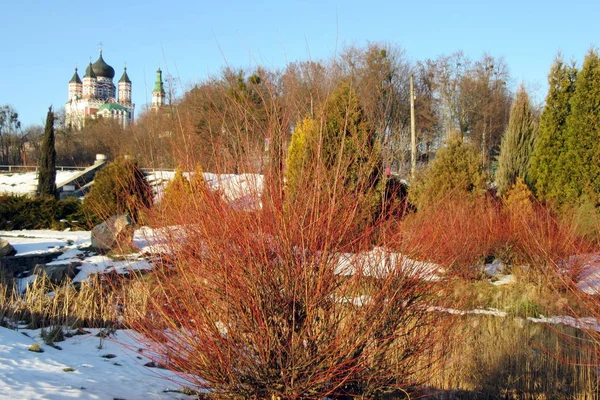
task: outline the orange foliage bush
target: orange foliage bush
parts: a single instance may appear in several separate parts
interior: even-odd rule
[[[283,187],[276,162],[270,162],[266,174],[272,182],[273,190],[266,190],[253,209],[237,209],[207,189],[175,192],[188,197],[176,207],[163,208],[153,219],[153,224],[162,237],[167,255],[149,278],[139,280],[145,302],[133,302],[124,310],[126,323],[146,336],[158,362],[183,374],[195,387],[208,390],[211,395],[243,399],[349,398],[356,397],[373,398],[386,392],[414,390],[426,374],[419,372],[429,366],[441,349],[440,340],[449,338],[452,314],[428,312],[430,306],[443,306],[443,296],[435,296],[437,288],[418,264],[385,249],[384,244],[399,238],[378,237],[378,222],[365,223],[364,210],[371,210],[375,191],[371,176],[358,176],[354,185],[343,185],[349,166],[339,162],[335,169],[325,169],[319,159],[306,166],[312,177],[299,182],[297,200],[283,204],[276,187]],[[353,144],[350,135],[339,150],[339,156]]]
[[[505,202],[490,197],[478,199],[468,198],[455,194],[438,201],[434,205],[421,209],[409,216],[400,224],[397,234],[412,239],[400,241],[402,251],[449,268],[451,272],[463,277],[476,277],[479,273],[474,266],[492,258],[500,258],[505,262],[526,265],[538,271],[551,270],[553,264],[565,260],[575,254],[582,254],[597,250],[595,244],[578,235],[577,228],[567,220],[559,217],[546,207],[533,201],[520,187],[519,193],[512,191]],[[568,272],[575,277],[579,272],[577,268],[572,268]]]
[[[157,359],[169,368],[183,372],[195,386],[229,398],[315,398],[349,396],[372,397],[389,390],[410,390],[419,384],[416,373],[427,366],[443,333],[447,338],[450,315],[427,312],[434,283],[419,278],[419,273],[410,262],[403,263],[387,252],[372,251],[371,235],[353,236],[352,241],[339,241],[346,228],[334,220],[351,221],[357,204],[337,201],[335,209],[328,203],[310,223],[296,216],[307,216],[305,212],[283,213],[271,208],[268,199],[263,199],[263,208],[250,212],[234,210],[226,203],[202,194],[203,199],[189,203],[186,214],[170,214],[162,223],[172,264],[157,268],[150,279],[140,281],[148,294],[145,307],[130,307],[126,312],[128,325],[149,337]],[[315,195],[322,202],[323,195]]]
[[[402,253],[413,254],[420,259],[437,263],[464,277],[473,277],[478,273],[474,268],[468,269],[483,261],[488,255],[493,255],[495,250],[507,242],[509,236],[501,219],[499,205],[491,199],[474,199],[464,196],[456,195],[436,201],[433,205],[419,210],[415,213],[410,215],[400,224],[399,232],[404,238],[400,241]]]

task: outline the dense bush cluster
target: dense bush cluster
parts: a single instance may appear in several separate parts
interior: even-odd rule
[[[51,229],[62,230],[66,228],[85,228],[87,224],[80,200],[76,198],[69,198],[62,200],[58,200],[52,197],[34,198],[24,196],[10,195],[4,195],[0,197],[0,230],[41,229]]]

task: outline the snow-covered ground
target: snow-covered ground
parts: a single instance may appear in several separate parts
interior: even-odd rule
[[[251,209],[259,206],[264,176],[256,174],[224,174],[204,173],[203,176],[209,188],[222,193],[223,198],[238,209]],[[0,172],[0,194],[15,194],[22,195],[30,193],[37,186],[37,172],[16,172],[8,173]],[[147,173],[147,180],[155,190],[156,200],[160,200],[167,183],[174,178],[175,171],[167,171],[157,170]],[[81,171],[57,171],[56,183],[61,183],[75,176]],[[191,173],[184,173],[189,180]]]
[[[42,344],[43,353],[28,352],[29,345],[40,342],[40,331],[21,330],[15,331],[0,327],[0,399],[171,399],[191,398],[183,394],[165,390],[176,390],[186,385],[173,374],[165,370],[144,367],[148,360],[135,332],[117,331],[116,338],[104,340],[99,350],[100,339],[94,335],[97,331],[69,338],[58,344],[62,350]],[[146,254],[165,251],[165,236],[181,233],[177,227],[170,228],[168,232],[145,227],[135,231],[133,243],[140,253],[129,255],[125,260],[117,261],[95,254],[90,250],[91,236],[89,231],[57,231],[41,230],[19,231],[0,231],[0,237],[7,239],[16,249],[17,255],[36,254],[50,251],[63,253],[52,263],[70,263],[77,260],[81,265],[74,281],[86,280],[91,274],[113,271],[123,272],[133,269],[148,269],[153,267]],[[411,275],[430,280],[443,279],[444,271],[435,264],[415,261],[381,248],[377,248],[359,255],[343,254],[337,266],[338,273],[343,274],[355,273],[358,268],[374,276],[386,275],[394,263],[401,263],[400,267]],[[579,288],[588,293],[600,293],[600,255],[588,255]],[[600,322],[592,318],[575,318],[567,316],[540,316],[528,319],[537,323],[564,324],[580,328],[600,330]],[[497,310],[467,310],[439,309],[435,311],[466,314],[486,314],[504,317],[507,313]],[[511,275],[502,275],[500,265],[489,265],[480,267],[496,279],[505,280]],[[354,299],[339,299],[360,306],[369,302],[368,296]],[[23,288],[34,278],[29,277],[20,281]],[[111,353],[115,358],[102,357]]]
[[[105,256],[99,255],[91,251],[91,235],[89,231],[54,231],[48,230],[0,231],[0,236],[11,243],[19,255],[37,254],[51,252],[62,252],[50,265],[66,264],[76,262],[81,264],[80,270],[74,281],[79,282],[85,280],[92,274],[117,271],[122,273],[133,270],[145,270],[153,268],[147,256],[151,254],[169,252],[165,238],[184,233],[176,227],[154,230],[147,227],[142,227],[134,232],[133,245],[139,252],[126,255],[123,260],[117,261]],[[342,254],[336,267],[337,274],[346,275],[359,272],[373,276],[383,276],[397,268],[411,275],[428,280],[439,280],[444,276],[444,270],[434,263],[412,260],[400,254],[377,247],[370,251],[359,254]],[[578,289],[588,294],[600,295],[600,254],[589,254],[584,256]],[[513,283],[513,276],[503,274],[504,266],[496,262],[479,267],[489,276],[494,278],[494,285]]]
[[[120,330],[113,336],[101,341],[96,335],[99,330],[87,329],[90,333],[71,337],[57,344],[62,350],[44,344],[40,337],[40,330],[25,330],[15,331],[0,327],[0,399],[129,399],[188,399],[195,398],[176,391],[186,386],[184,382],[169,371],[143,366],[151,360],[144,356],[144,348],[135,332]],[[103,273],[115,270],[123,272],[133,269],[147,269],[151,267],[141,254],[151,252],[160,244],[160,238],[153,242],[154,232],[146,228],[135,232],[133,244],[140,249],[140,253],[131,255],[125,261],[115,261],[90,251],[91,235],[89,231],[60,231],[40,230],[18,231],[0,231],[0,236],[10,242],[20,256],[50,252],[63,252],[51,265],[77,261],[81,263],[80,269],[73,281],[82,281],[94,273]],[[27,351],[33,343],[42,343],[43,354]],[[36,276],[31,276],[20,280],[22,291]]]
[[[576,264],[580,264],[581,266],[580,280],[577,285],[578,289],[588,294],[595,295],[600,295],[600,252],[595,254],[588,254],[576,257],[571,257],[570,263]]]
[[[263,176],[256,174],[217,174],[204,172],[203,176],[208,188],[222,193],[223,198],[238,209],[249,209],[254,208],[259,203],[263,185]],[[175,171],[154,171],[147,174],[147,180],[155,189],[157,200],[160,200],[161,194],[169,181],[173,179]],[[187,178],[191,178],[191,173],[183,173]]]
[[[186,387],[184,382],[173,373],[163,369],[144,367],[150,361],[145,355],[145,349],[140,344],[137,333],[129,331],[117,331],[116,335],[103,339],[98,338],[99,329],[86,329],[84,334],[72,336],[64,341],[55,343],[60,349],[45,345],[40,337],[40,330],[23,330],[17,331],[0,327],[0,399],[128,399],[195,399],[178,391]],[[35,342],[41,345],[42,353],[33,352],[28,350]]]
[[[8,173],[2,172],[0,175],[0,194],[4,193],[11,194],[18,194],[20,195],[27,194],[37,186],[37,172],[16,172]],[[68,180],[81,172],[82,171],[57,171],[56,180],[57,184]]]
[[[546,317],[542,315],[535,317],[526,317],[525,319],[533,323],[554,324],[552,325],[561,324],[579,329],[592,330],[600,333],[600,322],[597,318],[587,317],[557,316]],[[487,309],[459,310],[450,308],[434,307],[430,307],[429,311],[445,312],[456,315],[488,315],[498,317],[506,317],[509,313],[493,308]]]
[[[54,231],[48,230],[0,231],[0,237],[4,238],[16,249],[16,256],[38,254],[52,252],[62,252],[58,257],[46,265],[54,265],[69,264],[76,262],[80,264],[79,272],[72,281],[79,282],[86,280],[90,275],[114,272],[122,273],[134,270],[147,270],[152,268],[143,254],[152,254],[161,239],[157,238],[157,243],[152,241],[155,236],[151,229],[142,229],[135,232],[134,236],[133,245],[139,249],[139,253],[125,255],[123,260],[116,261],[106,256],[96,254],[90,249],[91,243],[91,231]],[[23,279],[31,281],[31,277]]]

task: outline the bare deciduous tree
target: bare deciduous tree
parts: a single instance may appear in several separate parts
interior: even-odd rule
[[[4,105],[0,107],[0,164],[11,164],[9,165],[21,164],[22,160],[23,142],[23,138],[21,132],[21,125],[16,111],[11,105]]]

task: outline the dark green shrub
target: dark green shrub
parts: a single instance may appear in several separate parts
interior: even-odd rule
[[[409,187],[406,181],[400,179],[394,176],[389,176],[385,182],[385,188],[382,215],[392,215],[398,217],[404,217],[407,212],[413,212],[417,209],[413,204],[409,202]]]
[[[525,88],[522,85],[517,92],[516,98],[511,109],[509,124],[502,139],[498,161],[498,167],[495,177],[498,193],[504,196],[519,179],[530,184],[529,169],[531,156],[537,132],[536,128],[535,115]]]
[[[81,228],[85,226],[85,217],[82,210],[81,202],[76,198],[70,198],[63,200],[58,200],[52,197],[32,198],[24,196],[10,195],[0,196],[0,229],[5,230],[38,229],[51,229],[62,230],[68,228]]]

